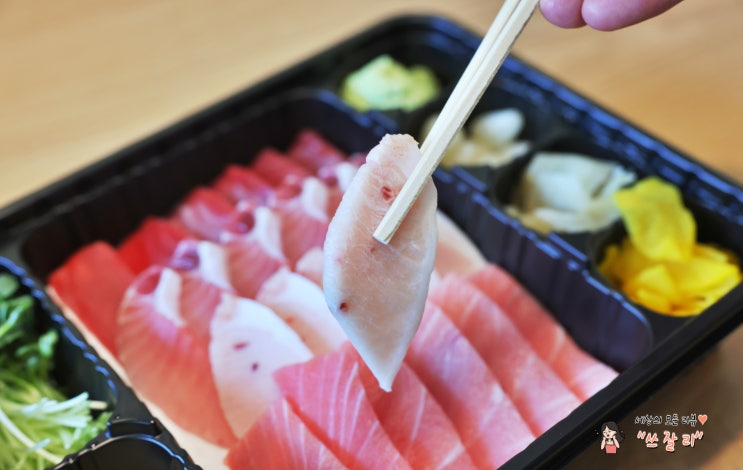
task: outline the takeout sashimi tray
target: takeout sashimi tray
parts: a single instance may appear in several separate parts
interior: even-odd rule
[[[479,36],[441,17],[409,16],[387,20],[240,93],[56,183],[0,210],[0,253],[2,270],[15,274],[36,299],[43,321],[55,324],[63,334],[58,362],[57,380],[73,391],[88,390],[93,398],[110,402],[114,413],[105,432],[58,465],[56,469],[120,468],[189,469],[210,466],[194,453],[189,454],[137,396],[99,356],[43,290],[46,277],[79,247],[100,239],[116,245],[149,215],[166,215],[193,187],[211,182],[229,163],[248,163],[265,145],[285,149],[300,129],[313,128],[346,153],[369,150],[386,133],[409,133],[419,139],[423,119],[440,109],[479,43]],[[528,155],[498,169],[438,170],[434,175],[439,194],[439,205],[475,242],[488,259],[506,268],[536,296],[585,350],[622,372],[617,379],[532,443],[505,466],[517,469],[562,466],[595,440],[595,431],[604,420],[621,418],[743,321],[743,286],[739,286],[698,317],[668,318],[637,306],[607,284],[595,269],[607,243],[616,242],[625,232],[620,222],[596,234],[538,234],[505,213],[505,204],[527,162]],[[743,189],[728,179],[577,94],[517,58],[509,56],[473,114],[503,107],[518,107],[527,119],[521,138],[531,141],[534,150],[573,151],[622,163],[640,176],[657,175],[678,186],[698,222],[700,241],[718,243],[743,256]],[[413,112],[355,112],[336,96],[343,77],[384,52],[407,65],[422,64],[431,68],[442,82],[444,90],[436,100]]]

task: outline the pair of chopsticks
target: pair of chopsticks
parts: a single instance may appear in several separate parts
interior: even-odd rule
[[[447,101],[421,147],[422,157],[373,234],[374,238],[387,245],[417,198],[426,182],[439,164],[448,145],[465,122],[485,91],[508,54],[515,41],[535,10],[539,0],[506,0],[497,15]]]

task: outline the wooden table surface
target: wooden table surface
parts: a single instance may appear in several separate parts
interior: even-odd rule
[[[440,13],[479,32],[484,32],[502,2],[494,0],[413,0],[352,2],[339,0],[271,1],[129,0],[125,2],[0,0],[0,206],[8,203],[282,69],[387,17],[405,13]],[[660,18],[617,32],[605,33],[588,29],[564,30],[552,26],[537,14],[516,44],[515,52],[532,64],[655,135],[739,181],[743,181],[743,129],[743,59],[740,23],[743,3],[738,0],[688,0]],[[729,468],[743,458],[743,375],[738,361],[743,359],[743,330],[738,329],[725,339],[714,352],[660,390],[620,425],[628,437],[616,456],[601,455],[598,444],[577,458],[576,467],[648,464],[692,468],[703,466]],[[686,414],[695,411],[708,413],[704,437],[693,449],[679,446],[673,455],[662,449],[647,449],[634,437],[639,427],[632,422],[635,415],[672,413]]]

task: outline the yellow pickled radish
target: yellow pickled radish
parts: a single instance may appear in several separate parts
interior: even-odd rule
[[[617,191],[614,195],[614,200],[618,207],[624,221],[628,234],[634,245],[643,255],[654,260],[669,260],[682,261],[690,258],[696,239],[696,224],[690,211],[684,207],[679,189],[655,177],[649,177],[629,188]]]
[[[683,206],[681,195],[677,188],[655,177],[651,177],[638,182],[635,186],[616,192],[614,197],[629,236],[619,243],[608,246],[598,269],[611,284],[623,291],[629,299],[656,312],[676,316],[686,316],[699,314],[713,304],[741,282],[741,273],[737,256],[729,250],[696,241],[696,223],[690,211]]]

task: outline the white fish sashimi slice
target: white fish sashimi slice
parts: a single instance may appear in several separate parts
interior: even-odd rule
[[[313,355],[294,331],[289,327],[270,309],[254,301],[224,293],[211,322],[211,341],[209,347],[209,357],[220,402],[230,426],[235,435],[242,436],[269,405],[280,394],[272,376],[274,371],[283,366],[309,360]]]
[[[366,164],[361,167],[346,193],[329,227],[324,248],[324,266],[323,285],[328,306],[354,346],[377,379],[382,389],[389,390],[421,319],[434,263],[437,238],[436,215],[437,195],[432,180],[428,181],[416,202],[388,245],[384,245],[373,238],[373,233],[421,156],[416,141],[408,135],[387,135],[368,155]]]
[[[310,280],[283,267],[263,283],[257,295],[256,300],[274,311],[285,323],[291,327],[314,354],[322,354],[330,352],[341,346],[347,339],[345,334],[328,309],[322,289]]]

